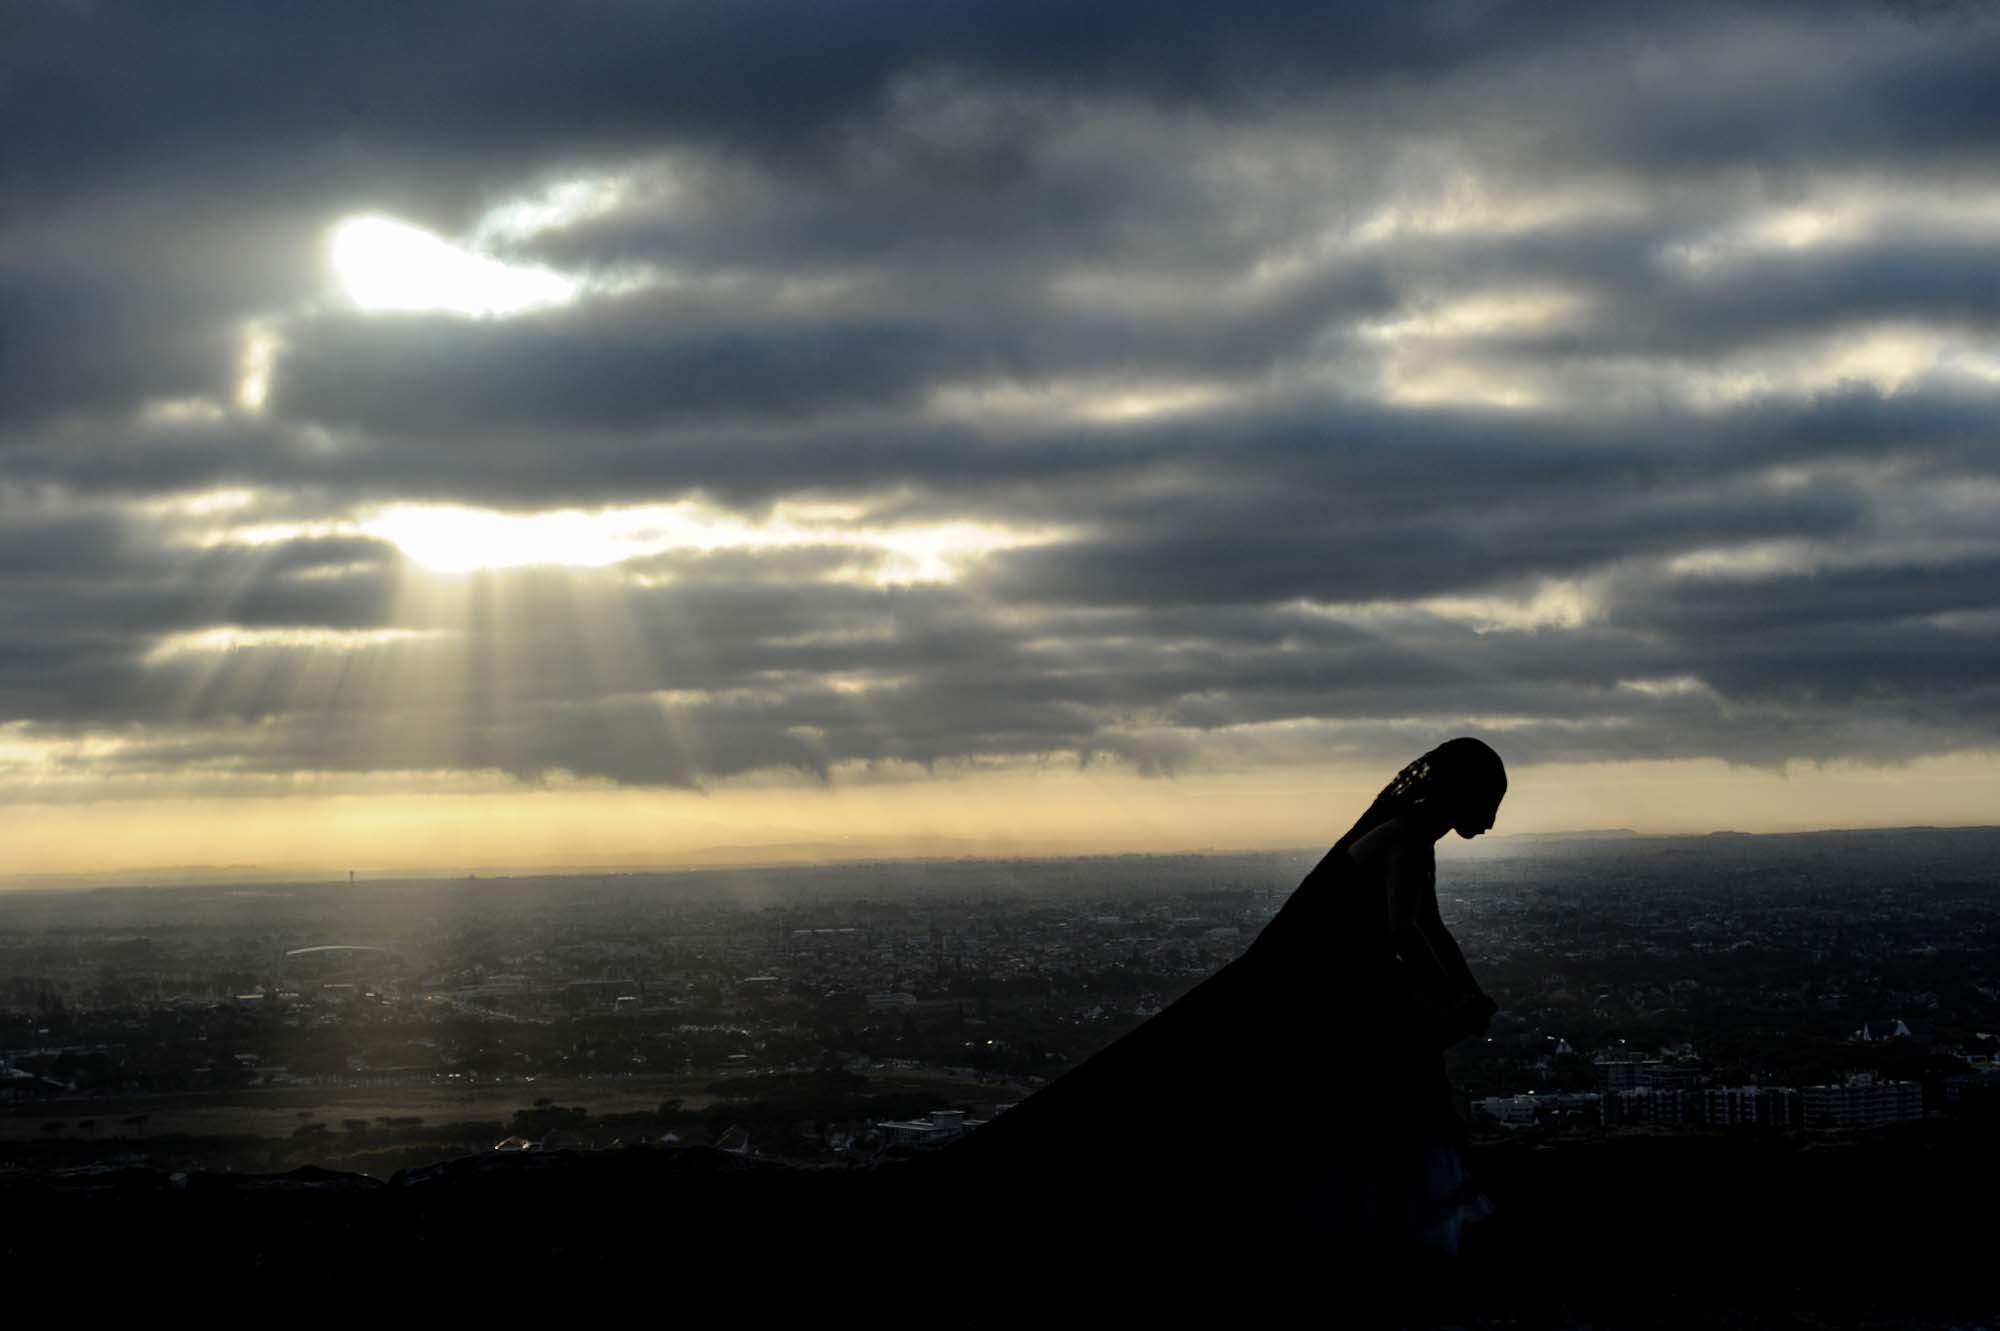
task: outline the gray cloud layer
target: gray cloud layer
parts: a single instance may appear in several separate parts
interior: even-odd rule
[[[2000,379],[2000,29],[1976,6],[1684,5],[1652,22],[1617,7],[1478,2],[1153,8],[1028,4],[764,6],[526,6],[25,6],[6,19],[0,235],[0,727],[47,750],[42,775],[223,786],[283,772],[480,769],[686,785],[764,768],[1070,756],[1160,771],[1346,755],[1387,762],[1442,732],[1484,728],[1515,758],[1896,759],[2000,743],[2000,486],[1992,424]],[[756,526],[819,506],[810,539],[654,543],[606,567],[430,575],[369,520],[382,504],[421,502],[525,512],[688,502]],[[582,299],[505,318],[353,309],[326,272],[326,228],[359,212],[388,213],[580,282]],[[1019,541],[914,581],[874,532],[959,523],[1015,532]],[[582,179],[591,207],[535,227],[493,210]],[[263,403],[238,398],[254,338],[273,347]]]

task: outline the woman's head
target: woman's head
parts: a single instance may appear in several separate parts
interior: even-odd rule
[[[1428,797],[1434,808],[1459,835],[1468,839],[1491,828],[1507,789],[1506,771],[1498,754],[1482,741],[1467,736],[1448,741],[1424,757],[1430,761],[1432,790]]]
[[[1344,842],[1393,817],[1419,813],[1436,824],[1439,835],[1450,829],[1469,839],[1491,828],[1508,785],[1504,765],[1496,752],[1477,738],[1459,737],[1439,745],[1403,768],[1381,793]]]

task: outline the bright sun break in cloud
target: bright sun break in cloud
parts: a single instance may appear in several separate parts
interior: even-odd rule
[[[428,231],[392,218],[370,215],[344,219],[330,231],[331,262],[345,294],[365,312],[441,312],[473,317],[503,317],[568,304],[580,293],[579,281],[539,267],[512,265],[491,256],[461,248]]]
[[[880,527],[858,522],[855,510],[832,506],[784,506],[759,523],[687,502],[592,510],[515,513],[448,505],[400,504],[387,506],[358,523],[359,531],[391,542],[410,560],[435,572],[454,573],[539,566],[602,567],[669,552],[768,551],[805,547],[847,547],[881,556],[869,579],[879,584],[951,581],[964,563],[998,551],[1046,543],[1063,537],[1058,529],[1018,529],[971,521]]]

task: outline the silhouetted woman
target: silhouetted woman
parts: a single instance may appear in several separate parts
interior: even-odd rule
[[[1035,1211],[1041,1225],[1117,1225],[1121,1239],[1204,1231],[1220,1239],[1340,1238],[1345,1255],[1360,1262],[1455,1254],[1462,1225],[1492,1209],[1464,1174],[1463,1133],[1443,1070],[1442,1052],[1454,1042],[1483,1033],[1496,1005],[1480,990],[1440,915],[1435,890],[1434,844],[1452,831],[1468,839],[1490,828],[1506,788],[1505,768],[1491,747],[1462,737],[1441,745],[1405,767],[1310,873],[1245,953],[1146,1023],[936,1158],[941,1169],[988,1185],[987,1197]]]

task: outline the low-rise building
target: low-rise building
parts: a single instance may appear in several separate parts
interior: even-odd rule
[[[1712,1126],[1751,1126],[1789,1128],[1801,1127],[1803,1120],[1803,1104],[1799,1091],[1788,1087],[1745,1086],[1726,1088],[1710,1088],[1703,1092],[1701,1101],[1702,1121]]]
[[[1814,1128],[1850,1127],[1922,1118],[1923,1113],[1921,1085],[1908,1081],[1880,1081],[1867,1074],[1851,1077],[1839,1085],[1808,1086],[1802,1092],[1805,1125]]]
[[[1633,1056],[1614,1056],[1600,1056],[1592,1061],[1598,1090],[1606,1095],[1640,1086],[1645,1068],[1659,1066],[1656,1062]]]
[[[983,1124],[986,1120],[969,1119],[962,1110],[942,1110],[931,1112],[925,1119],[901,1121],[884,1121],[878,1128],[890,1145],[939,1145],[955,1140]]]
[[[1640,1064],[1640,1085],[1660,1090],[1673,1090],[1692,1091],[1703,1087],[1708,1080],[1708,1076],[1698,1063],[1658,1061]]]
[[[1694,1120],[1697,1094],[1676,1089],[1660,1089],[1641,1085],[1640,1087],[1604,1094],[1599,1105],[1603,1123],[1607,1126],[1617,1126],[1648,1123],[1682,1123]]]

